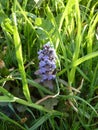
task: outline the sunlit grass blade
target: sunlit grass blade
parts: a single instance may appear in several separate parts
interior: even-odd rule
[[[68,1],[63,13],[62,12],[62,16],[60,20],[59,29],[59,33],[61,31],[64,20],[65,18],[66,20],[66,28],[68,26],[69,22],[68,17],[72,10],[73,5],[74,7],[75,1],[76,0],[70,0]]]
[[[97,56],[98,56],[98,52],[95,52],[91,53],[82,57],[78,59],[74,62],[73,62],[72,66],[75,67],[84,62]]]
[[[25,70],[23,60],[22,51],[22,47],[20,37],[18,31],[17,25],[17,21],[15,20],[17,20],[15,11],[16,5],[17,0],[14,1],[13,9],[14,7],[13,12],[13,20],[14,24],[13,31],[14,32],[13,35],[14,42],[16,53],[17,60],[19,68],[20,73],[22,78],[23,90],[23,92],[27,100],[31,102],[30,94],[27,82]]]
[[[15,101],[13,97],[12,98],[7,96],[0,96],[0,102],[14,102]]]
[[[94,42],[93,44],[94,40],[95,31],[96,29],[95,30],[96,26],[96,25],[98,22],[98,14],[95,14],[92,19],[89,25],[89,28],[87,38],[87,52],[88,54],[93,52],[93,46]],[[89,63],[89,64],[92,70],[92,58]]]
[[[80,47],[82,38],[81,31],[81,22],[80,13],[79,4],[77,0],[75,1],[75,5],[76,17],[75,18],[77,26],[77,30],[76,41],[75,51],[73,55],[73,59],[72,62],[74,62],[78,59],[80,51]],[[69,75],[70,83],[71,85],[73,83],[75,75],[76,69],[76,67],[72,67],[72,68]]]

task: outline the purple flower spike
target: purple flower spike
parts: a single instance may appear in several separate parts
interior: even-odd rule
[[[56,61],[56,56],[54,48],[52,47],[51,46],[50,42],[49,42],[44,45],[42,50],[38,51],[39,66],[39,72],[38,70],[39,74],[39,75],[41,78],[41,82],[48,81],[55,79],[56,76],[55,76],[54,72],[56,68],[55,59]]]
[[[48,77],[48,81],[49,80],[55,79],[55,75],[49,75]]]
[[[39,67],[42,67],[46,65],[45,61],[43,61],[41,60],[39,64]]]
[[[41,67],[41,69],[39,69],[39,73],[42,74],[46,73],[47,70],[45,69],[47,68]]]
[[[39,56],[42,52],[42,50],[39,50],[38,52]]]

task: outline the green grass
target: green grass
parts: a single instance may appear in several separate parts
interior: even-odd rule
[[[98,2],[95,0],[84,1],[80,0],[41,0],[37,1],[27,0],[22,1],[20,0],[1,0],[0,3],[0,128],[3,130],[39,130],[50,130],[48,129],[57,130],[98,130],[98,62],[98,40],[95,35],[98,35]],[[38,67],[38,57],[37,53],[42,47],[42,46],[49,41],[52,43],[56,52],[57,57],[56,66],[57,64],[56,75],[56,79],[54,82],[54,89],[50,90],[41,84],[37,83],[38,77],[34,74]],[[5,66],[3,66],[1,61],[5,62]]]

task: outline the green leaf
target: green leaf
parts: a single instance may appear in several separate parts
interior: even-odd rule
[[[48,99],[42,102],[41,104],[45,106],[44,107],[48,109],[49,110],[53,110],[54,108],[54,106],[56,106],[58,102],[59,101],[55,98],[50,98],[52,99]]]
[[[36,18],[35,20],[35,24],[38,26],[40,26],[42,23],[42,19],[40,18]]]
[[[46,115],[38,119],[36,123],[30,128],[27,130],[35,130],[40,126],[46,121],[47,121],[47,120],[51,115],[50,114],[46,114]]]

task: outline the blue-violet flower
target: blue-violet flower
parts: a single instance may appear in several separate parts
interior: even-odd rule
[[[54,49],[51,45],[49,41],[48,43],[46,43],[43,47],[43,49],[38,51],[39,66],[39,70],[36,72],[38,72],[37,75],[39,75],[41,78],[41,82],[48,81],[55,79],[55,77],[56,77],[54,72],[56,68],[56,63],[55,65],[56,57],[55,50]]]

